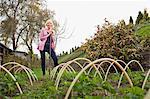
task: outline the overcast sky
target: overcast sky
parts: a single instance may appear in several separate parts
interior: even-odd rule
[[[127,22],[128,22],[130,15],[131,17],[132,15],[134,22],[138,14],[138,11],[143,11],[145,7],[146,9],[147,7],[149,14],[150,12],[150,6],[147,5],[150,4],[150,0],[101,0],[97,1],[93,0],[67,0],[69,1],[63,0],[47,0],[47,8],[51,10],[55,11],[56,15],[55,14],[55,19],[58,21],[61,26],[67,21],[67,28],[66,33],[70,33],[73,32],[72,36],[68,39],[63,39],[59,40],[56,49],[56,53],[58,54],[62,52],[63,51],[69,51],[72,47],[79,46],[84,42],[86,38],[90,38],[90,36],[93,36],[96,31],[96,26],[98,25],[102,26],[102,25],[104,22],[104,18],[106,18],[111,22],[115,24],[120,20],[123,19]],[[38,53],[38,52],[35,48],[35,52]]]

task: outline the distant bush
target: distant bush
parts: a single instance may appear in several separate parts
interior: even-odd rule
[[[3,64],[9,62],[16,62],[26,66],[28,66],[28,61],[20,57],[13,55],[12,55],[8,54],[10,55],[5,55],[3,59]]]
[[[3,59],[3,64],[9,62],[16,62],[23,65],[30,67],[38,67],[40,64],[40,60],[36,57],[33,56],[32,59],[28,60],[30,59],[26,59],[13,55],[8,54],[10,55],[5,55]]]
[[[135,35],[134,31],[133,26],[125,24],[124,20],[120,21],[117,25],[112,24],[105,20],[105,22],[101,29],[99,26],[97,32],[98,33],[95,33],[94,37],[90,39],[87,39],[87,42],[82,46],[82,50],[83,50],[87,53],[87,57],[91,59],[92,60],[99,59],[97,58],[107,57],[115,59],[120,59],[126,61],[134,59],[136,59],[138,60],[142,58],[143,57],[139,54],[144,50],[145,50],[143,46],[146,46],[146,42],[144,42],[142,43],[139,37]]]

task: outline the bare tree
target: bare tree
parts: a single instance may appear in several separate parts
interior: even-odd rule
[[[56,46],[58,41],[64,39],[69,39],[72,35],[73,34],[75,29],[74,28],[71,32],[67,31],[70,29],[67,27],[67,21],[66,19],[62,26],[59,25],[57,28],[55,39],[56,43],[55,41],[55,46]]]
[[[32,56],[33,52],[33,43],[36,43],[38,40],[38,35],[41,28],[45,21],[46,20],[50,18],[53,18],[54,14],[53,16],[53,12],[52,14],[51,11],[46,9],[41,9],[41,7],[39,7],[36,3],[36,2],[31,1],[30,6],[29,4],[29,9],[27,13],[29,13],[25,16],[27,17],[26,23],[28,26],[24,31],[24,33],[21,37],[23,41],[25,46],[27,46],[28,50]]]
[[[12,44],[13,48],[13,50],[16,50],[21,42],[20,41],[21,36],[23,32],[23,31],[29,26],[25,24],[26,20],[26,13],[28,10],[28,4],[30,0],[1,0],[0,3],[0,12],[1,10],[0,14],[2,18],[3,16],[4,20],[1,20],[1,26],[2,34],[0,35],[3,39],[1,40],[4,40],[5,44],[5,45],[10,44]]]

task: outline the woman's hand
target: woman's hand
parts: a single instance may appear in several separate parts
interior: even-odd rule
[[[54,33],[54,31],[52,30],[48,30],[48,33],[51,35],[55,34]]]
[[[50,35],[54,35],[53,36],[55,35],[55,31],[53,29],[50,33]]]
[[[52,49],[56,50],[55,49],[55,45],[56,44],[52,43],[51,44]]]

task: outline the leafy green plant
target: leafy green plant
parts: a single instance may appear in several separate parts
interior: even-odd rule
[[[6,97],[4,96],[9,97],[11,97],[16,96],[20,94],[17,85],[16,87],[16,82],[19,82],[19,86],[20,85],[22,89],[27,89],[27,88],[30,83],[28,82],[28,78],[26,74],[27,73],[21,72],[23,73],[14,74],[16,73],[13,74],[15,78],[17,81],[14,81],[9,74],[6,73],[1,70],[0,73],[0,96]]]
[[[138,86],[141,87],[144,80],[144,75],[143,77],[142,72],[138,71],[134,72],[131,72],[133,73],[129,74],[134,84],[134,86]]]
[[[103,90],[104,89],[113,94],[117,93],[116,92],[114,88],[115,87],[111,87],[113,86],[109,83],[107,82],[106,82],[102,83]]]
[[[60,92],[56,90],[55,85],[54,87],[54,82],[52,82],[47,79],[48,80],[46,80],[42,82],[38,82],[36,86],[38,87],[31,87],[31,85],[27,92],[26,93],[19,96],[18,98],[22,98],[33,99],[35,98],[40,99],[44,99],[42,98],[47,99],[51,98],[49,99],[55,99],[58,95],[58,97],[62,97],[60,94]],[[30,88],[31,88],[33,89],[31,90]]]
[[[143,88],[137,87],[136,86],[134,87],[121,89],[121,93],[125,94],[124,95],[124,98],[127,99],[132,99],[130,98],[134,99],[132,98],[137,99],[143,99],[144,95],[144,90],[141,89]]]
[[[6,74],[5,76],[3,73],[0,73],[0,96],[13,96],[16,92],[16,88],[17,90],[15,83],[11,78],[10,76]]]

